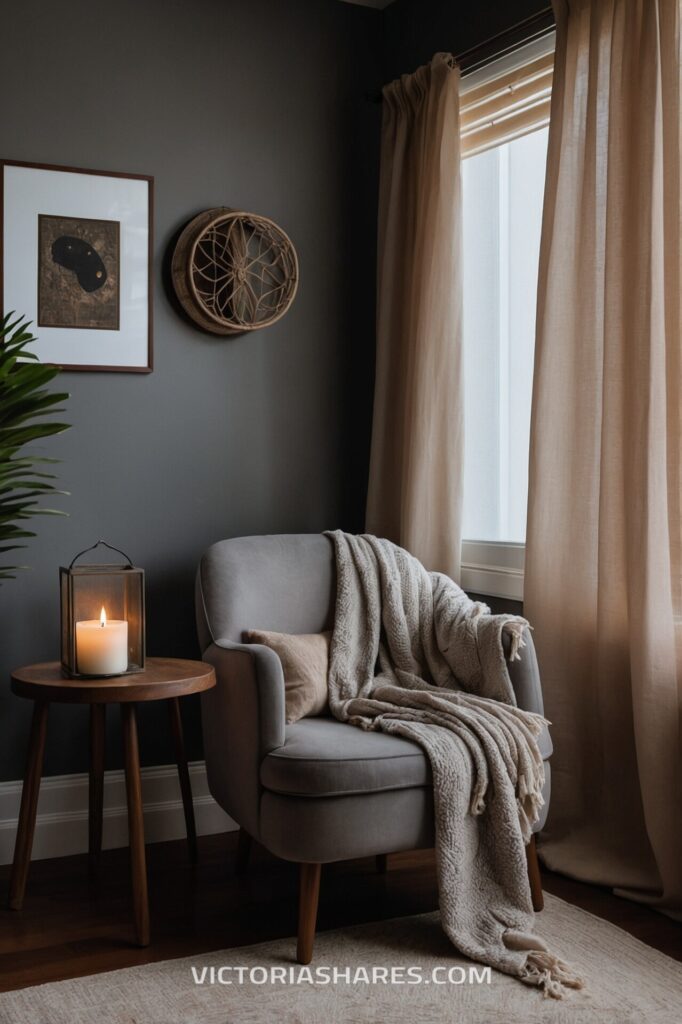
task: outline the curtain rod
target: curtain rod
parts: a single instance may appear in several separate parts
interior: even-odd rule
[[[520,45],[531,42],[547,34],[555,28],[553,8],[549,5],[537,13],[522,20],[466,50],[454,55],[454,59],[463,73],[470,73],[505,55]],[[373,102],[382,103],[382,95],[380,93],[370,97]]]

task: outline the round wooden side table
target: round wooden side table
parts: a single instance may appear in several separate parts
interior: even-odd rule
[[[141,946],[149,945],[149,918],[142,801],[135,702],[167,700],[178,769],[190,855],[196,861],[196,833],[190,781],[184,745],[179,698],[209,689],[216,684],[214,668],[204,662],[167,658],[147,658],[144,671],[136,674],[102,679],[75,679],[65,676],[58,662],[38,664],[18,669],[11,675],[11,688],[16,695],[33,700],[34,706],[9,893],[9,908],[19,911],[22,907],[31,855],[44,753],[48,707],[51,702],[90,704],[89,847],[90,866],[96,868],[102,845],[103,794],[106,706],[117,702],[121,709],[127,799],[134,916],[136,941]]]

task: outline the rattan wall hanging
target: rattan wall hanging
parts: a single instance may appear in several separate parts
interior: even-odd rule
[[[186,313],[204,330],[221,335],[229,335],[266,327],[280,319],[292,305],[298,286],[298,260],[293,244],[284,231],[268,218],[227,208],[214,208],[201,213],[188,224],[178,239],[172,261],[172,279],[177,296]]]

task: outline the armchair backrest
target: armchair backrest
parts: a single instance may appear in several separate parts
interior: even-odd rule
[[[259,629],[290,633],[317,633],[332,627],[335,595],[335,572],[332,543],[322,534],[285,534],[228,539],[212,545],[201,558],[196,581],[196,609],[198,634],[202,652],[214,641],[223,640],[240,643],[244,629]]]

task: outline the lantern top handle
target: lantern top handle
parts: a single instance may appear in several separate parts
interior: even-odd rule
[[[133,568],[133,564],[131,559],[126,553],[102,540],[99,540],[93,545],[78,553],[73,559],[69,566],[69,570],[72,569],[78,559],[89,552],[94,550],[100,546],[103,546],[123,556],[127,560],[128,564],[127,568]]]

